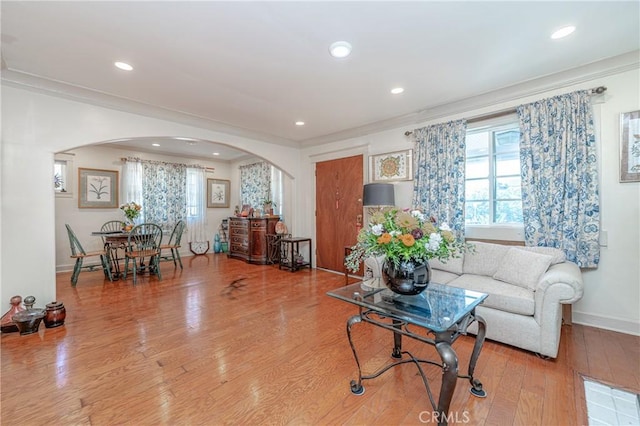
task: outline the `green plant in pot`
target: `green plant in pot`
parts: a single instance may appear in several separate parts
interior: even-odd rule
[[[351,248],[351,252],[345,259],[345,266],[352,272],[357,272],[361,261],[372,256],[385,256],[382,270],[385,285],[398,294],[412,295],[418,294],[426,288],[430,280],[431,271],[428,260],[436,258],[443,262],[452,257],[458,257],[466,249],[466,245],[456,239],[449,226],[443,223],[438,225],[435,218],[429,217],[418,210],[401,210],[393,208],[387,211],[374,213],[368,225],[359,232],[357,244]]]

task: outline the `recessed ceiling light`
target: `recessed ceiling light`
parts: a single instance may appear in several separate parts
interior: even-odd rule
[[[575,26],[568,26],[561,28],[554,32],[551,36],[552,39],[559,39],[567,36],[574,32],[576,28]]]
[[[214,152],[213,154],[214,156],[218,156],[221,155],[217,152]]]
[[[304,126],[305,124],[305,122],[303,121],[296,121],[295,124],[297,126]]]
[[[114,63],[114,65],[118,68],[122,70],[129,71],[133,70],[133,68],[130,64],[123,62],[118,62],[120,61]]]
[[[338,41],[331,44],[329,50],[331,55],[336,58],[344,58],[348,56],[351,52],[352,48],[351,44],[345,41]]]
[[[159,147],[160,145],[161,144],[155,143],[153,143],[152,146]]]
[[[391,89],[391,93],[394,94],[399,94],[404,92],[404,89],[400,87],[395,88]]]

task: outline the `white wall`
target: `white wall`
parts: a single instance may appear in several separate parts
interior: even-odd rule
[[[37,307],[56,299],[55,279],[56,263],[55,222],[55,205],[51,182],[54,153],[122,138],[176,136],[196,138],[232,146],[263,158],[286,172],[292,179],[292,187],[297,191],[295,179],[300,173],[299,150],[274,144],[147,117],[44,94],[11,86],[2,85],[2,126],[0,236],[0,306],[6,304],[13,295],[35,295]]]
[[[123,220],[124,216],[120,208],[104,209],[78,209],[77,182],[74,182],[71,191],[71,197],[61,196],[56,196],[55,203],[56,271],[68,271],[73,269],[73,261],[70,257],[70,249],[65,224],[69,224],[76,234],[86,251],[102,249],[102,241],[100,237],[90,235],[92,231],[97,231],[104,222],[111,220]],[[226,162],[197,160],[187,158],[131,151],[107,144],[79,148],[68,152],[73,154],[73,176],[77,176],[78,167],[119,171],[120,182],[120,194],[122,194],[122,173],[124,165],[120,159],[124,157],[133,156],[141,159],[199,165],[214,168],[214,172],[207,172],[207,178],[225,179],[232,180],[232,172],[230,164]],[[222,220],[232,215],[234,204],[230,203],[230,208],[207,208],[207,234],[210,244],[210,250],[213,251],[213,239]],[[180,251],[181,256],[192,256],[187,241],[187,233],[184,234]],[[127,202],[140,200],[126,200],[120,197],[119,205]],[[169,237],[169,231],[164,237],[165,242]]]
[[[514,108],[519,105],[559,94],[603,85],[608,88],[604,96],[604,103],[594,97],[594,116],[601,155],[599,159],[600,170],[601,218],[602,228],[608,235],[608,245],[601,248],[601,261],[597,270],[582,271],[585,285],[584,297],[573,306],[573,321],[580,323],[640,335],[640,183],[619,183],[619,167],[620,113],[640,109],[640,74],[638,68],[631,70],[551,90],[539,91],[534,95],[525,96],[506,102],[494,103],[488,107],[467,110],[440,117],[438,119],[333,143],[329,145],[304,149],[302,153],[304,163],[312,171],[316,162],[351,155],[360,151],[368,155],[413,148],[413,141],[403,133],[431,124],[485,115],[498,111]],[[396,206],[411,207],[413,182],[397,182],[396,187]],[[315,206],[314,192],[308,191],[301,194],[307,204]],[[313,187],[313,172],[301,174],[305,186]]]

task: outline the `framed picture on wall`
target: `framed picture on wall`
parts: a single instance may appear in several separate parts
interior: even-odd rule
[[[207,179],[207,208],[229,208],[229,203],[230,181],[221,179]]]
[[[118,190],[119,186],[118,179],[118,171],[96,169],[78,168],[78,180],[79,184],[78,199],[78,208],[118,208]]]
[[[640,110],[621,114],[621,134],[620,157],[620,182],[640,182]]]
[[[413,179],[413,165],[412,150],[401,151],[369,156],[369,182],[385,182],[411,180]]]

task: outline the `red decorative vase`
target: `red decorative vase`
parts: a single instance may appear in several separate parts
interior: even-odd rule
[[[26,309],[21,306],[22,300],[22,296],[13,296],[10,300],[11,305],[11,309],[5,313],[2,317],[0,321],[1,325],[1,332],[4,333],[16,332],[19,331],[17,325],[13,321],[13,316],[18,313]]]

